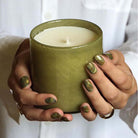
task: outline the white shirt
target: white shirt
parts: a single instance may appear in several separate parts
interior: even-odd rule
[[[104,51],[111,49],[115,49],[122,45],[120,49],[125,54],[126,61],[132,70],[135,77],[138,81],[138,72],[137,70],[138,66],[137,62],[138,56],[138,52],[137,29],[136,25],[137,21],[136,18],[138,14],[136,10],[137,4],[137,0],[134,0],[133,9],[131,9],[132,0],[65,0],[26,0],[22,1],[16,0],[0,0],[0,67],[1,76],[0,83],[0,110],[1,108],[0,117],[0,137],[5,138],[72,138],[129,138],[135,138],[137,137],[127,125],[127,122],[132,129],[133,127],[133,117],[137,115],[136,109],[135,102],[136,104],[135,94],[129,101],[128,105],[120,112],[120,116],[124,121],[121,120],[119,116],[119,110],[115,110],[115,115],[111,118],[107,120],[102,119],[97,116],[96,121],[88,122],[82,118],[80,114],[74,114],[73,117],[74,117],[73,121],[68,123],[55,122],[42,122],[41,124],[38,122],[31,122],[25,119],[22,115],[19,120],[20,124],[19,126],[12,118],[17,119],[19,117],[17,113],[17,109],[11,95],[8,92],[8,88],[6,82],[10,69],[13,57],[18,45],[24,40],[21,37],[28,37],[30,32],[33,27],[43,22],[55,19],[64,18],[76,18],[88,20],[95,23],[101,27],[103,31],[103,45]],[[134,127],[138,134],[138,128],[136,125],[138,118],[134,122]],[[125,29],[127,33],[128,39],[124,44],[125,34]],[[126,29],[126,26],[130,13],[131,15],[129,24]],[[8,36],[4,34],[8,34],[13,35],[21,36],[20,37]]]
[[[29,0],[29,3],[27,0],[21,1],[13,0],[11,4],[10,1],[6,0],[1,4],[5,4],[6,5],[1,5],[1,9],[4,12],[0,12],[1,16],[1,20],[0,24],[1,28],[5,31],[10,32],[10,34],[23,36],[29,36],[29,34],[32,28],[38,24],[46,21],[61,18],[74,18],[85,19],[95,23],[101,27],[103,31],[103,45],[104,50],[112,49],[117,47],[121,45],[124,40],[124,37],[125,29],[129,14],[132,1],[133,0],[78,0],[42,0],[38,2],[34,0]],[[29,5],[31,2],[31,11]],[[19,6],[17,6],[12,3],[15,3]],[[7,9],[9,10],[5,10],[5,7]],[[21,29],[16,29],[16,28],[20,28]],[[10,17],[12,17],[12,21],[11,19]]]

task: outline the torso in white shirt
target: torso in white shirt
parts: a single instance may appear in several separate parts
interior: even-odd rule
[[[5,10],[4,8],[5,6],[1,4],[0,7],[0,30],[3,30],[15,35],[26,36],[28,37],[30,32],[32,28],[42,22],[55,19],[64,18],[76,18],[88,20],[95,23],[101,27],[103,31],[103,44],[104,50],[114,49],[118,47],[123,43],[125,35],[125,29],[127,22],[131,5],[132,0],[41,0],[35,1],[37,0],[26,0],[22,1],[16,0],[8,1],[10,0],[4,0],[4,4],[9,6]],[[98,117],[95,121],[89,122],[83,119],[80,114],[73,114],[74,120],[69,123],[61,123],[45,122],[41,123],[40,138],[134,138],[136,137],[131,131],[125,123],[119,118],[119,113],[117,109],[114,116],[108,120],[104,120]],[[127,130],[126,133],[122,131]]]

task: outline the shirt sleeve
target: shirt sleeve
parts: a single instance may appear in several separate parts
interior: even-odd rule
[[[23,42],[24,38],[16,36],[12,36],[6,33],[1,31],[0,34],[0,107],[3,106],[5,106],[8,113],[10,117],[11,117],[15,120],[18,121],[19,115],[16,105],[10,92],[9,93],[9,89],[7,83],[8,78],[11,70],[12,64],[16,50],[17,50],[19,45]]]
[[[132,71],[133,74],[137,82],[138,82],[138,37],[137,39],[138,35],[138,1],[136,0],[134,0],[132,4],[132,9],[131,7],[130,15],[128,23],[126,27],[126,41],[124,43],[118,50],[120,50],[124,55],[126,63],[127,63]],[[126,106],[126,107],[121,110],[120,111],[120,118],[125,121],[128,125],[134,132],[134,133],[138,133],[138,132],[135,131],[136,128],[133,127],[136,122],[136,120],[138,125],[138,120],[135,119],[138,113],[138,109],[137,105],[138,101],[138,89],[136,93],[136,94],[130,97]]]

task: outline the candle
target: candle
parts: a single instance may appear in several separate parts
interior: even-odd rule
[[[98,35],[93,31],[91,31],[85,28],[80,27],[68,26],[59,26],[61,27],[57,27],[46,29],[38,34],[38,35],[35,36],[34,39],[43,44],[50,45],[48,46],[64,47],[75,46],[79,45],[83,45],[87,43],[91,42],[96,39]]]
[[[93,60],[93,56],[97,54],[102,54],[102,32],[100,28],[96,25],[90,22],[82,20],[74,19],[63,19],[61,20],[57,20],[44,23],[37,26],[32,30],[30,35],[31,55],[31,70],[32,84],[33,84],[32,88],[36,91],[40,93],[51,93],[55,95],[58,99],[55,104],[43,106],[39,106],[39,108],[47,109],[52,108],[56,108],[56,107],[60,108],[65,112],[74,113],[80,111],[80,105],[84,102],[90,102],[82,89],[82,81],[88,77],[85,71],[85,65]]]

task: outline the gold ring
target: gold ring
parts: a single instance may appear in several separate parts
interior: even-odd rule
[[[112,111],[109,113],[105,115],[99,114],[100,117],[106,119],[107,119],[113,116],[114,112],[114,108],[112,106]]]

